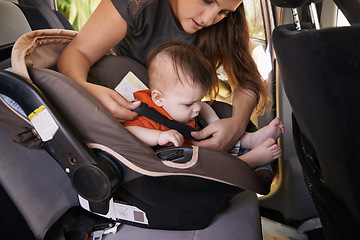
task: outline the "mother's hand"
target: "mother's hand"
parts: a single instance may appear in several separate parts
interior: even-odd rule
[[[117,92],[109,88],[102,86],[86,82],[83,86],[86,90],[108,110],[112,116],[118,120],[119,122],[123,122],[131,120],[137,117],[139,115],[132,111],[140,106],[140,101],[129,102],[125,99]]]
[[[196,142],[194,140],[193,144],[200,147],[204,147],[219,150],[228,151],[232,149],[235,144],[243,134],[246,127],[246,123],[242,123],[232,117],[230,118],[226,118],[218,120],[210,124],[206,127],[200,131],[195,132],[191,132],[191,136],[202,141]],[[210,137],[212,138],[206,139],[205,138],[212,136]],[[200,140],[204,138],[206,140]]]

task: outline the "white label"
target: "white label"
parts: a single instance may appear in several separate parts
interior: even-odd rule
[[[133,93],[137,91],[142,90],[148,89],[145,84],[141,82],[141,80],[136,77],[130,70],[128,73],[122,80],[115,89],[115,91],[116,91],[122,95],[126,100],[130,102],[130,101],[134,100],[134,98]]]
[[[146,213],[134,206],[131,206],[119,203],[114,203],[115,210],[116,214],[116,218],[132,222],[134,222],[148,225],[148,220],[146,216]]]
[[[57,131],[59,127],[58,126],[44,105],[42,105],[28,116],[29,119],[33,125],[39,135],[44,142],[51,140]]]
[[[109,210],[107,214],[105,215],[94,212],[95,213],[104,217],[109,218],[115,220],[125,220],[131,222],[139,223],[148,225],[148,220],[145,212],[134,206],[132,206],[113,201],[112,197],[109,202]],[[85,199],[78,195],[81,207],[89,211],[91,211],[90,209],[89,202]]]

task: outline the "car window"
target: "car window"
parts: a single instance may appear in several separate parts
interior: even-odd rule
[[[246,15],[249,27],[250,34],[252,38],[260,39],[262,40],[266,40],[265,33],[264,22],[260,0],[244,0],[244,3]]]
[[[100,2],[102,0],[80,0],[82,1],[76,0],[57,0],[57,4],[58,10],[59,11],[65,15],[65,16],[73,26],[75,30],[79,31],[84,25],[89,18]]]
[[[348,21],[340,9],[338,9],[337,14],[337,26],[350,26],[349,22]]]

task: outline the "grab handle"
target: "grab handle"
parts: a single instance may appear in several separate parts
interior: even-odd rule
[[[193,149],[190,147],[172,147],[174,148],[169,148],[158,150],[157,149],[156,154],[157,158],[163,161],[170,161],[176,163],[185,163],[189,162],[192,158],[193,153]]]

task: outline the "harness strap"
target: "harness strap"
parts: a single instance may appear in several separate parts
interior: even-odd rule
[[[133,111],[154,121],[171,129],[175,129],[176,130],[180,133],[186,138],[191,139],[194,141],[199,141],[199,140],[192,137],[191,132],[194,131],[200,131],[200,129],[196,129],[189,126],[183,123],[178,122],[174,120],[170,120],[170,119],[163,115],[153,108],[148,106],[147,104],[142,102],[140,106],[137,109],[133,110]],[[200,128],[204,128],[207,124],[205,120],[199,115],[198,117],[198,121]]]

